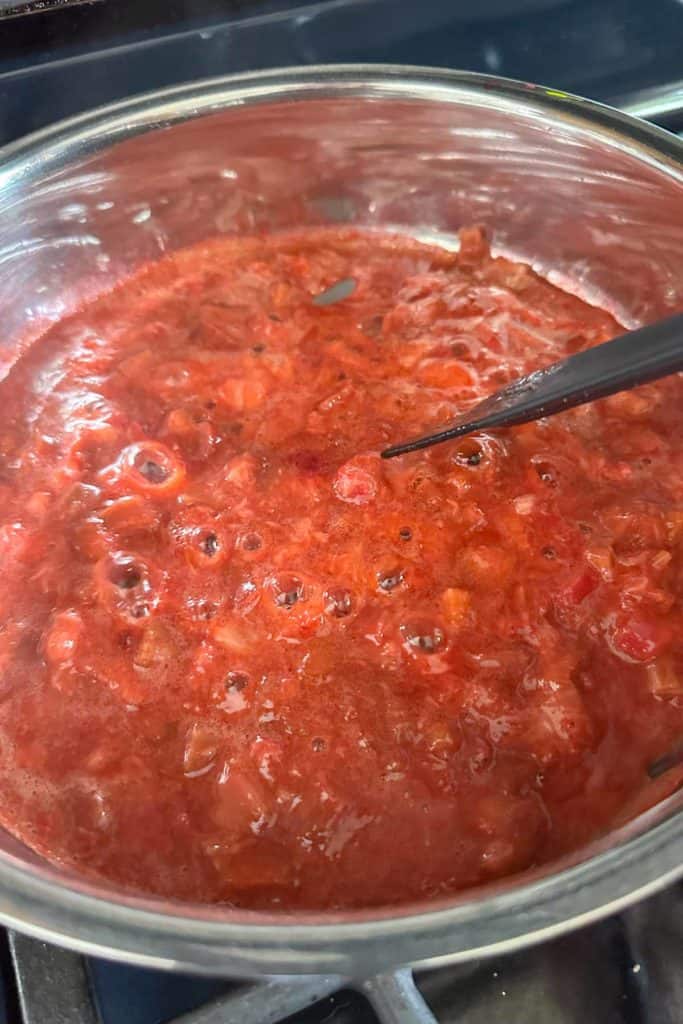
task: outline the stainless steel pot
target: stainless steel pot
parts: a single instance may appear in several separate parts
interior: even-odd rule
[[[484,76],[398,67],[328,67],[221,79],[149,95],[71,120],[14,145],[0,155],[0,359],[10,364],[20,344],[68,309],[85,290],[94,294],[150,258],[215,233],[337,221],[392,228],[451,244],[459,224],[487,224],[496,248],[527,259],[568,287],[575,287],[609,305],[628,323],[646,322],[683,306],[683,147],[677,138],[613,110],[559,92]],[[402,963],[467,958],[535,942],[597,918],[657,889],[683,873],[683,794],[678,793],[636,821],[568,861],[442,902],[381,912],[285,917],[131,897],[46,863],[7,834],[0,836],[0,918],[18,928],[66,945],[151,965],[229,974],[330,972],[358,977]]]

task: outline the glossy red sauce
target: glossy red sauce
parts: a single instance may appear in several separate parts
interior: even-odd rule
[[[0,740],[1,821],[45,856],[141,891],[250,907],[323,908],[386,904],[442,894],[534,866],[588,841],[681,782],[679,768],[650,783],[647,770],[683,738],[683,559],[683,405],[680,379],[672,379],[528,426],[474,437],[386,463],[377,454],[383,447],[442,423],[512,377],[609,338],[620,330],[611,315],[549,285],[524,266],[491,257],[479,231],[467,230],[458,255],[396,237],[347,230],[208,242],[152,266],[50,330],[0,385]],[[346,277],[356,282],[352,295],[325,307],[312,299]]]

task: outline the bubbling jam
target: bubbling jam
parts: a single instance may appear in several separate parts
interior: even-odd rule
[[[620,333],[613,316],[543,281],[527,266],[491,256],[481,230],[464,229],[458,253],[371,231],[321,229],[287,235],[206,241],[147,268],[55,325],[15,365],[0,387],[0,821],[45,857],[128,889],[184,899],[274,909],[369,907],[432,898],[541,864],[583,845],[681,784],[680,766],[652,781],[648,772],[683,737],[683,405],[680,378],[673,378],[532,424],[478,435],[385,463],[378,453],[389,444],[441,425],[511,379]]]

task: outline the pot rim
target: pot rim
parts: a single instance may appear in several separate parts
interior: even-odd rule
[[[0,852],[0,919],[12,927],[77,950],[153,966],[214,974],[325,973],[360,976],[405,963],[454,961],[498,953],[548,939],[595,920],[661,888],[683,874],[683,813],[676,795],[611,836],[617,843],[588,857],[594,846],[580,852],[581,862],[546,866],[544,877],[526,876],[465,893],[443,902],[340,914],[275,915],[161,901],[127,894],[58,873],[51,865],[27,864],[15,855]],[[572,124],[683,183],[683,142],[674,135],[607,106],[553,89],[476,73],[391,65],[327,65],[230,75],[143,94],[55,124],[0,149],[0,194],[30,187],[32,183],[84,157],[141,133],[246,104],[345,97],[482,104],[525,110],[537,118]]]

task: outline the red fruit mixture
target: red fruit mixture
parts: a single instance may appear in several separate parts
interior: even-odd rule
[[[491,256],[479,230],[463,230],[458,255],[398,237],[359,231],[317,230],[288,236],[210,241],[151,266],[54,327],[16,364],[0,388],[0,779],[2,823],[45,856],[136,890],[256,908],[364,907],[436,896],[534,866],[583,844],[676,786],[680,768],[649,782],[648,769],[683,737],[683,398],[678,377],[531,425],[475,437],[389,462],[379,460],[380,449],[447,420],[513,377],[609,338],[620,330],[612,316],[540,280],[528,267]],[[327,306],[312,300],[346,277],[356,282],[351,296]]]

